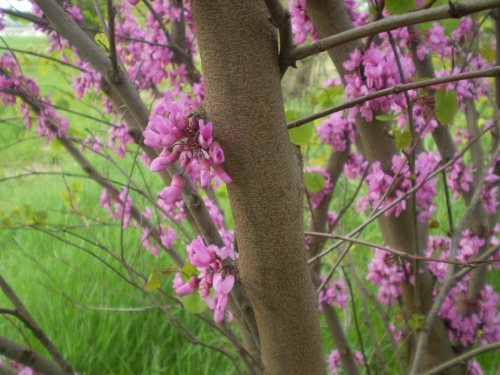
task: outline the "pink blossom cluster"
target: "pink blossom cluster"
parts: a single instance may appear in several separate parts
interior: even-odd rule
[[[107,209],[110,216],[111,217],[117,220],[122,220],[123,216],[123,227],[126,228],[128,227],[130,222],[131,216],[132,200],[128,192],[127,187],[123,187],[118,196],[119,197],[111,197],[107,189],[103,189],[100,199],[99,204],[102,207]]]
[[[399,84],[401,80],[396,62],[389,44],[385,42],[380,46],[370,46],[364,53],[357,49],[350,54],[350,58],[343,63],[343,67],[349,73],[344,76],[346,83],[345,91],[347,98],[352,99],[389,87]],[[366,102],[350,109],[350,117],[354,117],[358,112],[368,121],[372,121],[374,113],[378,111],[388,112],[393,104],[398,104],[401,108],[406,106],[403,94],[382,97]],[[404,74],[407,79],[413,75],[415,69],[410,58],[401,53],[400,59]]]
[[[441,259],[448,259],[449,257],[451,246],[451,239],[446,236],[429,236],[428,243],[427,247],[424,253],[426,257],[431,257]],[[448,268],[448,264],[441,262],[428,262],[428,267],[430,272],[436,277],[438,281],[442,283],[445,279]]]
[[[158,226],[160,232],[159,239],[160,243],[167,249],[171,249],[173,245],[173,242],[177,239],[177,235],[174,229],[163,225]],[[155,256],[159,255],[159,251],[158,247],[153,244],[151,240],[153,229],[152,227],[144,227],[141,237],[141,243],[149,252]],[[143,213],[144,218],[151,220],[152,216],[151,208],[147,207]]]
[[[288,0],[288,4],[290,13],[292,27],[292,31],[294,35],[294,41],[297,45],[302,44],[310,35],[314,40],[319,38],[316,31],[314,29],[312,23],[307,14],[306,9],[306,0]]]
[[[217,323],[224,321],[226,314],[226,309],[230,293],[235,283],[235,278],[230,272],[229,267],[225,265],[225,260],[235,260],[238,255],[228,246],[218,247],[214,245],[205,245],[202,239],[198,235],[187,248],[188,257],[190,262],[200,273],[196,276],[192,276],[187,280],[183,280],[182,275],[177,273],[173,282],[174,289],[177,295],[182,296],[191,295],[195,290],[199,289],[200,296],[214,313],[214,319]]]
[[[77,65],[83,69],[83,70],[79,76],[75,76],[72,83],[72,87],[75,93],[77,99],[80,99],[87,93],[92,89],[99,91],[100,89],[101,75],[97,72],[91,68],[90,64],[82,61],[76,61]]]
[[[150,116],[149,122],[144,134],[145,144],[154,148],[162,148],[160,155],[151,162],[150,169],[155,172],[163,171],[179,159],[181,168],[185,168],[195,160],[199,163],[200,175],[199,179],[201,187],[208,188],[211,182],[211,168],[225,182],[229,184],[233,182],[222,166],[225,160],[224,153],[219,143],[213,140],[212,132],[213,126],[212,122],[207,122],[196,116],[191,116],[192,108],[188,100],[176,102],[164,102],[155,108],[155,113]],[[166,188],[160,193],[160,197],[168,203],[174,202],[179,196],[185,184],[181,176],[174,176],[171,186]]]
[[[343,167],[343,171],[347,178],[351,179],[355,179],[363,176],[368,166],[368,164],[359,153],[353,153],[350,153]]]
[[[424,43],[420,43],[417,48],[417,55],[420,60],[423,60],[428,54],[432,53],[436,53],[440,59],[441,58],[452,55],[453,50],[449,38],[445,34],[445,30],[438,22],[434,22],[431,27],[427,30],[426,37]]]
[[[317,296],[319,312],[323,312],[322,304],[326,304],[330,306],[334,304],[340,308],[346,308],[348,299],[348,296],[346,292],[346,287],[343,281],[339,280],[332,280],[327,283]],[[327,278],[321,274],[320,278],[322,282]]]
[[[110,126],[109,130],[109,134],[108,147],[114,151],[118,157],[123,158],[126,152],[127,148],[127,144],[133,143],[133,139],[130,135],[128,126],[124,123],[122,123],[116,126]]]
[[[362,211],[368,209],[369,204],[373,207],[379,206],[381,210],[387,207],[393,202],[403,196],[412,188],[411,175],[411,171],[406,159],[398,155],[394,155],[392,160],[391,173],[384,172],[379,161],[372,164],[372,172],[367,176],[368,190],[368,194],[360,199],[357,204],[357,208]],[[422,184],[415,194],[416,198],[417,214],[418,220],[422,223],[432,218],[432,215],[435,210],[433,199],[437,192],[436,185],[437,181],[434,179],[425,180],[438,165],[440,161],[439,154],[430,152],[432,153],[420,153],[417,157],[415,163],[415,184]],[[407,208],[407,199],[403,199],[385,211],[385,216],[389,216],[393,215],[397,217]],[[385,196],[385,201],[381,201]]]
[[[0,54],[0,100],[5,105],[15,105],[18,96],[24,100],[21,106],[21,112],[28,129],[32,128],[32,122],[30,114],[32,110],[27,103],[33,103],[37,108],[37,134],[46,138],[47,142],[55,137],[66,138],[68,127],[68,123],[67,119],[60,117],[55,111],[52,105],[53,104],[49,93],[43,98],[40,97],[40,90],[35,80],[24,76],[20,70],[13,56],[9,53]]]
[[[474,180],[473,175],[473,170],[471,166],[466,166],[461,158],[456,160],[456,162],[447,169],[448,179],[448,187],[453,191],[453,195],[456,200],[463,192],[469,192],[472,184]]]
[[[62,50],[70,46],[68,40],[63,37],[56,32],[49,26],[36,23],[32,23],[35,30],[39,30],[44,32],[47,34],[48,40],[47,39],[49,50],[50,52]],[[80,9],[76,6],[71,5],[65,2],[64,9],[73,20],[77,23],[83,22],[83,16]],[[41,18],[45,18],[43,13],[34,0],[29,0],[32,6],[32,10],[33,14]]]
[[[330,145],[337,152],[344,152],[354,140],[356,136],[355,125],[353,121],[338,112],[333,114],[321,123],[317,130],[317,133],[320,139],[325,143]]]
[[[336,349],[331,351],[327,357],[326,361],[328,365],[328,369],[329,369],[331,373],[336,374],[340,372],[341,364],[341,357],[339,351]],[[363,362],[363,357],[361,353],[356,351],[353,355],[353,359],[355,363],[359,365],[364,363]]]
[[[134,78],[140,89],[148,90],[163,82],[168,82],[168,92],[178,94],[183,90],[182,85],[188,82],[188,72],[186,66],[175,61],[172,46],[173,41],[168,38],[163,27],[149,11],[146,16],[146,23],[142,25],[142,19],[137,18],[132,5],[136,4],[138,0],[133,0],[129,3],[125,1],[120,2],[120,13],[123,17],[123,21],[116,24],[116,33],[119,42],[117,48],[130,76]],[[196,47],[194,35],[194,26],[189,2],[184,2],[182,9],[177,6],[173,0],[161,0],[150,3],[154,11],[165,26],[178,21],[183,17],[185,22],[186,42],[187,51],[191,54],[196,54]],[[187,89],[195,89],[188,86]]]
[[[310,172],[311,173],[315,172],[321,174],[324,178],[324,184],[322,189],[318,192],[314,193],[307,191],[307,193],[311,206],[315,208],[319,207],[325,196],[331,193],[333,188],[330,175],[326,169],[322,167],[316,166],[310,166],[306,168],[306,172]]]
[[[375,249],[374,257],[368,265],[369,272],[366,279],[378,286],[378,296],[381,302],[388,305],[393,305],[402,292],[402,285],[406,278],[405,272],[400,264],[398,264],[398,259],[388,252],[377,249]],[[410,274],[409,266],[406,270],[406,274]]]
[[[497,211],[498,201],[498,193],[499,189],[498,185],[500,178],[494,171],[499,169],[497,167],[500,163],[500,158],[496,161],[495,165],[490,168],[487,173],[481,194],[481,199],[482,205],[486,213],[490,215],[495,215]]]
[[[467,283],[463,280],[451,289],[442,306],[439,313],[440,317],[444,320],[449,330],[450,341],[458,343],[463,346],[468,346],[473,344],[477,341],[483,344],[500,341],[500,313],[497,308],[500,301],[499,296],[490,285],[486,285],[481,291],[476,300],[470,300],[467,296]]]

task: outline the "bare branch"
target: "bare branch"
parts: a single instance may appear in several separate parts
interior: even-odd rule
[[[453,359],[443,363],[430,370],[423,373],[420,375],[428,375],[441,374],[445,370],[454,366],[462,362],[476,357],[481,354],[499,349],[500,347],[500,341],[491,343],[471,350],[460,355]]]
[[[400,93],[405,91],[433,86],[445,83],[458,81],[462,80],[486,77],[495,77],[500,75],[500,65],[487,69],[467,72],[445,77],[431,79],[399,85],[384,89],[365,95],[344,103],[327,109],[292,122],[286,126],[290,129],[303,125],[315,120],[329,115],[361,104],[367,101],[381,97]]]
[[[51,355],[57,364],[61,374],[72,374],[71,366],[67,363],[65,359],[45,333],[36,322],[20,300],[14,291],[4,278],[0,274],[0,288],[8,299],[9,299],[14,306],[18,315],[26,326],[43,345]],[[2,346],[0,340],[0,352],[2,352]],[[5,342],[6,348],[8,351],[9,347]]]
[[[61,369],[61,368],[58,364],[48,359],[26,347],[22,346],[15,342],[0,336],[0,353],[5,356],[33,369],[38,372],[45,374],[58,375],[66,375],[69,373]]]
[[[430,21],[434,21],[449,18],[457,18],[465,16],[472,13],[494,8],[500,6],[500,0],[478,0],[473,2],[463,1],[451,1],[446,5],[429,9],[411,12],[406,14],[390,16],[381,20],[321,39],[320,41],[301,47],[296,48],[290,55],[290,63],[324,51],[345,43],[375,34],[392,30],[402,27]]]
[[[279,0],[265,0],[266,6],[270,14],[271,20],[275,26],[279,29],[280,47],[279,55],[281,76],[285,75],[286,69],[290,66],[295,67],[295,62],[290,62],[290,53],[294,50],[295,46],[294,43],[289,10],[285,9]]]

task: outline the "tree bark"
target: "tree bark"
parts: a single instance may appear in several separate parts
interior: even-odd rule
[[[320,339],[319,320],[314,291],[309,273],[304,245],[303,224],[303,190],[301,152],[288,141],[280,83],[280,74],[276,36],[263,2],[237,0],[194,0],[192,6],[206,85],[206,107],[208,118],[214,122],[214,132],[224,149],[226,160],[225,166],[234,183],[227,188],[234,217],[235,233],[240,254],[238,277],[246,287],[254,309],[259,332],[264,374],[323,374],[325,370]]]

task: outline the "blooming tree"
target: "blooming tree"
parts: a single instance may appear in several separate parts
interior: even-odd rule
[[[88,13],[80,1],[34,0],[31,14],[3,8],[0,14],[0,30],[6,17],[26,19],[47,35],[49,52],[36,56],[70,68],[74,98],[92,97],[107,115],[96,120],[96,132],[83,136],[39,86],[36,78],[24,74],[18,56],[29,52],[6,47],[0,57],[0,101],[18,114],[27,130],[60,145],[103,190],[98,203],[124,231],[139,231],[144,257],[170,266],[148,271],[133,256],[135,249],[108,250],[121,269],[115,270],[134,287],[192,312],[231,348],[224,351],[240,374],[319,374],[343,371],[349,375],[378,370],[409,374],[482,374],[476,355],[500,348],[499,297],[486,276],[499,262],[497,210],[498,200],[500,75],[498,44],[500,1],[340,0],[239,1],[181,0],[108,0]],[[71,373],[86,369],[73,369],[46,335],[2,277],[0,286],[15,307],[4,312],[18,317],[44,345],[52,359],[33,353],[26,357],[24,347],[1,336],[0,353],[10,359],[0,365],[19,373]],[[292,111],[280,83],[303,59],[319,57],[325,51],[334,67],[319,90],[309,92],[308,114]],[[146,166],[150,175],[161,180],[164,188],[153,192],[132,174],[120,169],[120,160],[133,159],[133,169]],[[122,181],[111,178],[94,165],[103,156]],[[46,217],[35,215],[31,227],[49,226]],[[364,229],[376,226],[380,236],[373,242]],[[380,348],[382,342],[390,346],[395,365]],[[384,335],[372,328],[375,320],[383,325]],[[322,343],[331,339],[334,344],[324,353]],[[356,258],[363,247],[370,256]],[[355,323],[342,325],[340,316]],[[367,305],[371,305],[376,316],[368,314]],[[329,329],[319,329],[323,319]]]

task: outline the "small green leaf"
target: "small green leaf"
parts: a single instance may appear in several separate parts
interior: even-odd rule
[[[161,287],[159,273],[156,269],[150,275],[143,289],[147,292],[151,292]]]
[[[310,123],[294,128],[288,130],[289,138],[292,143],[300,146],[304,146],[308,144],[314,132],[314,123]]]
[[[442,27],[444,28],[444,31],[447,36],[450,36],[452,33],[457,27],[460,21],[459,19],[444,19],[439,22]]]
[[[198,271],[190,262],[186,262],[182,268],[181,271],[181,275],[184,282],[186,282],[193,276],[198,276],[199,272]]]
[[[423,325],[425,321],[425,316],[423,315],[415,314],[411,316],[411,317],[408,321],[408,325],[412,331],[416,331],[420,329]]]
[[[458,109],[458,103],[457,99],[456,92],[452,90],[448,90],[441,88],[435,92],[435,111],[436,117],[441,124],[441,125],[445,126],[452,123]]]
[[[106,34],[102,33],[97,33],[94,38],[96,42],[98,45],[103,47],[107,50],[109,50],[109,42],[107,37]]]
[[[480,48],[480,55],[486,60],[490,62],[494,62],[496,57],[495,51],[492,47],[491,45],[485,45]]]
[[[202,313],[206,308],[207,307],[206,303],[202,300],[199,294],[200,293],[193,293],[193,294],[181,298],[181,299],[183,303],[184,307],[189,313],[198,314]]]
[[[325,182],[325,180],[324,176],[317,172],[305,172],[304,175],[304,183],[307,190],[312,193],[316,193],[322,190],[324,186]]]
[[[376,115],[376,119],[383,122],[391,122],[393,121],[393,117],[389,115]]]
[[[406,129],[402,131],[398,130],[397,129],[394,133],[396,146],[398,149],[402,149],[410,147],[412,143],[413,139],[412,135],[410,131],[411,130]]]
[[[398,14],[407,12],[415,9],[416,5],[415,0],[385,0],[385,8],[391,12],[393,14]]]

